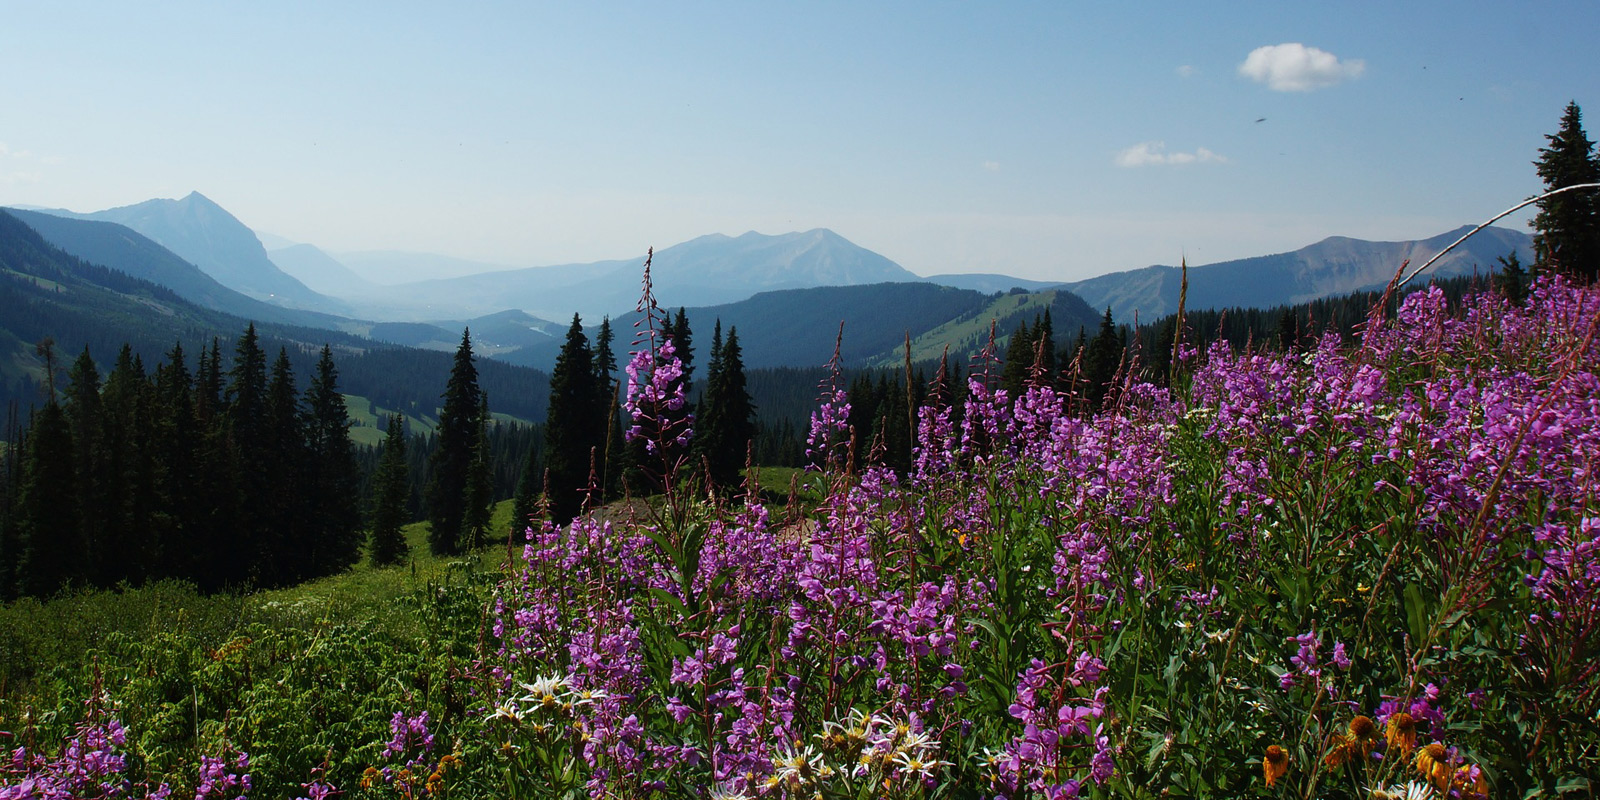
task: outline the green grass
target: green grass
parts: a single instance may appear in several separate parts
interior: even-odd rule
[[[388,417],[397,411],[376,406],[365,397],[357,395],[343,394],[351,426],[349,430],[351,441],[358,446],[375,446],[382,442],[386,435]],[[413,432],[432,434],[436,421],[407,414],[404,416]]]
[[[432,434],[436,428],[437,418],[422,417],[376,406],[363,396],[345,393],[344,397],[351,426],[349,430],[351,441],[358,446],[375,446],[382,442],[386,435],[388,417],[395,413],[402,413],[413,433]],[[496,423],[505,424],[532,425],[529,420],[511,415],[491,411],[491,417]]]
[[[1003,294],[975,313],[945,323],[913,339],[911,345],[911,360],[918,363],[937,360],[945,351],[946,345],[954,353],[981,348],[988,338],[991,320],[1002,320],[1022,314],[1029,316],[1042,315],[1054,303],[1056,291],[1042,291],[1025,294]],[[904,353],[900,352],[872,366],[879,367],[897,367],[904,363]],[[996,343],[1002,354],[1009,336],[998,336]]]
[[[139,641],[166,632],[181,630],[203,647],[214,649],[257,622],[281,629],[304,629],[367,621],[403,640],[424,635],[413,604],[404,601],[421,589],[496,574],[507,558],[506,544],[513,501],[498,502],[491,518],[491,542],[484,550],[456,556],[435,557],[427,544],[428,523],[414,523],[403,528],[410,550],[406,564],[376,569],[365,559],[347,571],[294,586],[239,595],[203,595],[185,583],[169,581],[118,590],[84,590],[45,601],[28,598],[0,606],[0,718],[8,705],[27,702],[38,681],[53,671],[73,666],[115,632]]]

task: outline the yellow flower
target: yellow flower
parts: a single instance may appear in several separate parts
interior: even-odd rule
[[[1284,776],[1287,772],[1289,757],[1287,752],[1280,745],[1271,745],[1266,750],[1262,761],[1263,773],[1268,788],[1273,787],[1277,780]]]
[[[1408,712],[1398,712],[1390,717],[1388,724],[1386,738],[1389,747],[1397,749],[1403,754],[1409,754],[1416,744],[1416,724],[1414,719]]]
[[[1436,742],[1422,747],[1416,756],[1415,765],[1419,774],[1442,790],[1447,790],[1450,785],[1452,773],[1448,752],[1444,745]]]

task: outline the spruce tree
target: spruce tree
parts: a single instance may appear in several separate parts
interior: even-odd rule
[[[466,514],[468,477],[473,460],[480,428],[479,417],[482,400],[472,353],[469,330],[464,330],[462,341],[456,353],[452,370],[443,398],[437,431],[437,445],[429,461],[429,476],[425,494],[430,525],[429,538],[430,550],[436,555],[452,555],[461,551],[460,535]]]
[[[479,427],[466,482],[465,506],[460,540],[465,550],[475,550],[485,547],[492,508],[493,491],[492,460],[489,427],[489,415],[486,395],[482,398],[478,417]]]
[[[509,534],[511,543],[520,544],[527,542],[529,528],[533,526],[533,517],[537,510],[538,499],[542,491],[544,478],[539,461],[539,444],[530,440],[515,495]]]
[[[273,585],[284,585],[306,579],[317,567],[309,530],[311,521],[307,505],[311,493],[310,481],[302,479],[308,462],[306,433],[291,364],[285,348],[281,348],[272,368],[267,391],[266,448],[253,459],[248,451],[244,454],[247,462],[254,462],[255,471],[263,472],[266,503],[257,532],[254,570],[258,580]]]
[[[101,441],[102,445],[104,508],[97,523],[115,534],[85,537],[102,561],[98,581],[109,586],[123,579],[136,584],[145,580],[157,569],[158,545],[152,529],[158,513],[155,500],[157,463],[152,430],[150,385],[141,360],[125,343],[102,389]]]
[[[252,322],[236,344],[222,411],[220,450],[216,455],[219,463],[213,466],[230,485],[218,486],[220,496],[211,533],[214,559],[210,575],[221,586],[244,586],[253,576],[273,569],[256,561],[265,555],[275,534],[271,527],[278,498],[272,496],[273,486],[269,479],[270,470],[262,467],[262,462],[276,459],[268,426],[266,357]],[[220,353],[214,348],[209,370],[219,373]]]
[[[115,581],[109,571],[116,568],[117,561],[108,557],[103,536],[108,530],[127,534],[107,497],[107,461],[102,444],[103,416],[100,375],[87,346],[70,368],[64,410],[74,443],[74,476],[77,495],[71,508],[77,515],[78,536],[87,550],[91,564],[87,571],[93,583],[108,587]]]
[[[1540,210],[1533,220],[1537,265],[1540,269],[1555,268],[1585,281],[1593,281],[1600,272],[1600,193],[1592,189],[1571,191],[1542,200],[1537,204]],[[1547,137],[1550,146],[1540,149],[1540,158],[1534,163],[1547,191],[1574,185],[1600,182],[1600,162],[1596,156],[1594,143],[1588,139],[1581,125],[1581,111],[1576,102],[1569,102],[1562,117],[1560,131]]]
[[[14,599],[17,594],[15,569],[20,558],[20,515],[18,506],[22,474],[22,441],[17,402],[12,401],[7,404],[5,435],[0,451],[0,604]]]
[[[1035,332],[1024,320],[1012,335],[1007,346],[1001,378],[1001,387],[1007,391],[1010,398],[1014,401],[1022,392],[1035,359]]]
[[[302,490],[305,494],[309,518],[306,553],[314,575],[333,574],[354,565],[360,556],[362,533],[358,498],[360,471],[349,435],[350,422],[344,398],[338,388],[338,372],[329,346],[325,343],[304,398],[307,457]]]
[[[702,404],[704,417],[697,419],[695,438],[700,463],[704,464],[714,485],[723,489],[738,485],[740,472],[746,463],[750,442],[755,438],[754,406],[748,394],[736,328],[730,328],[727,339],[719,344],[714,336],[712,361]],[[720,322],[716,331],[720,335]]]
[[[601,428],[604,437],[603,444],[597,454],[598,479],[603,499],[609,499],[621,494],[622,475],[626,469],[627,449],[621,424],[620,387],[616,377],[617,359],[613,348],[614,334],[608,316],[603,319],[595,340],[593,365],[595,371],[596,409],[602,415]]]
[[[603,418],[593,408],[599,396],[592,353],[579,316],[575,314],[550,378],[550,394],[546,424],[544,452],[549,494],[547,500],[554,523],[563,524],[575,517],[583,505],[582,493],[588,483],[592,452],[604,444],[604,429],[600,427]]]
[[[1502,268],[1494,283],[1506,299],[1516,305],[1524,304],[1528,290],[1529,276],[1517,253],[1513,251],[1507,256],[1501,256],[1496,259]]]
[[[405,562],[409,552],[402,530],[408,516],[406,507],[409,497],[410,487],[403,422],[399,414],[390,417],[379,463],[373,478],[375,489],[373,506],[371,511],[372,523],[369,545],[369,555],[373,566],[386,566]]]
[[[152,536],[157,546],[156,556],[162,576],[199,581],[202,542],[197,538],[206,518],[201,509],[206,498],[198,492],[203,475],[200,471],[201,435],[195,414],[192,378],[187,368],[181,343],[176,343],[155,373],[155,403],[151,436],[154,458],[163,465],[155,477],[154,492],[162,512]]]
[[[1115,400],[1115,383],[1123,361],[1124,347],[1121,335],[1114,323],[1111,310],[1108,306],[1098,332],[1087,345],[1083,354],[1083,370],[1090,409],[1099,411]]]
[[[19,552],[15,573],[19,594],[42,597],[51,595],[67,585],[84,582],[89,555],[82,539],[75,507],[75,452],[69,422],[61,406],[52,399],[33,418],[27,438],[18,506],[20,522],[17,548]]]

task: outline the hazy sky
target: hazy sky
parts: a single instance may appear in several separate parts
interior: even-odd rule
[[[399,248],[525,266],[632,257],[706,233],[779,232],[827,227],[920,273],[991,271],[1061,281],[1156,263],[1205,263],[1293,249],[1334,234],[1373,239],[1414,239],[1487,218],[1540,188],[1531,163],[1570,99],[1585,107],[1591,139],[1600,131],[1600,70],[1594,61],[1600,2],[1160,3],[538,3],[0,2],[0,202],[89,211],[200,190],[252,227],[335,251]]]

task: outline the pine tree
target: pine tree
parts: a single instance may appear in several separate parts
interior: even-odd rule
[[[285,585],[307,578],[315,568],[308,501],[311,495],[310,481],[302,479],[309,461],[306,434],[292,367],[285,348],[281,348],[272,368],[267,390],[266,445],[255,464],[255,471],[262,472],[266,503],[258,522],[254,568],[258,581],[274,585]]]
[[[1527,296],[1529,277],[1527,271],[1520,261],[1518,254],[1514,251],[1507,256],[1499,256],[1496,261],[1502,266],[1495,283],[1507,300],[1516,305],[1523,305]]]
[[[357,497],[360,483],[360,472],[349,435],[350,422],[344,398],[338,389],[338,372],[329,346],[325,344],[304,398],[307,457],[303,490],[309,514],[308,545],[306,553],[312,573],[320,575],[336,573],[354,565],[359,559],[362,539],[361,520]]]
[[[615,373],[618,365],[613,347],[614,335],[608,316],[603,319],[595,340],[594,357],[596,407],[602,415],[601,429],[604,433],[604,443],[597,456],[598,477],[603,498],[607,499],[620,495],[623,475],[626,469],[626,445],[621,424],[620,389]]]
[[[1114,323],[1111,310],[1108,306],[1097,334],[1087,345],[1083,354],[1083,368],[1090,409],[1101,410],[1115,400],[1115,383],[1124,358],[1124,345],[1122,337]]]
[[[74,505],[76,498],[73,440],[68,419],[60,406],[52,399],[34,416],[27,438],[18,506],[19,527],[17,548],[19,552],[15,572],[18,594],[47,597],[69,584],[84,582],[89,555],[81,537]]]
[[[114,534],[107,536],[86,535],[86,541],[101,560],[98,581],[105,586],[124,580],[137,584],[145,580],[157,568],[158,547],[152,528],[157,512],[155,497],[157,465],[151,433],[151,387],[141,359],[133,353],[131,346],[124,344],[102,390],[102,415],[100,428],[104,504],[96,523]]]
[[[1010,337],[1005,354],[1005,359],[1001,376],[1001,388],[1005,389],[1013,400],[1020,395],[1025,385],[1035,359],[1035,331],[1024,321]]]
[[[711,361],[701,405],[701,416],[696,420],[695,443],[699,463],[703,463],[712,483],[724,489],[738,485],[740,473],[746,463],[749,445],[755,436],[754,407],[748,394],[736,328],[731,328],[725,342],[720,341],[720,320],[714,334]]]
[[[593,409],[599,396],[592,353],[579,316],[575,314],[551,375],[549,409],[545,427],[544,457],[548,479],[548,503],[553,522],[564,524],[576,516],[583,504],[582,493],[588,483],[592,452],[604,444],[604,429],[600,427],[602,417]]]
[[[1539,212],[1531,223],[1537,232],[1535,237],[1536,263],[1540,269],[1555,268],[1586,281],[1593,281],[1600,272],[1600,191],[1584,189],[1564,193],[1538,202]],[[1600,182],[1600,160],[1596,156],[1594,143],[1588,139],[1581,125],[1581,111],[1576,102],[1569,102],[1563,115],[1560,131],[1546,137],[1550,146],[1540,149],[1540,158],[1534,163],[1547,191],[1574,185]]]
[[[155,405],[151,437],[153,457],[163,465],[155,477],[154,491],[157,505],[162,511],[152,537],[157,547],[156,558],[161,576],[182,578],[198,582],[202,565],[202,543],[198,537],[206,518],[201,508],[206,498],[198,492],[203,477],[200,470],[201,446],[199,424],[195,414],[192,377],[188,371],[181,343],[176,343],[155,373]]]
[[[407,506],[410,490],[403,422],[399,414],[390,417],[379,463],[373,478],[375,488],[369,549],[372,566],[386,566],[404,562],[408,555],[408,546],[401,530],[408,517]]]
[[[219,496],[210,536],[214,559],[210,567],[210,578],[221,586],[243,586],[263,570],[257,559],[264,555],[275,533],[271,528],[274,509],[280,499],[273,496],[268,470],[258,466],[264,460],[276,458],[267,422],[267,360],[252,322],[237,343],[220,419],[217,463],[209,465],[227,485],[217,486]],[[208,372],[220,373],[220,353],[214,347]]]
[[[514,501],[509,535],[511,543],[520,544],[527,542],[529,528],[533,526],[533,517],[537,511],[538,498],[542,492],[544,478],[539,461],[539,445],[535,442],[529,442],[523,468],[519,478]]]
[[[108,557],[103,535],[111,530],[125,533],[107,496],[107,461],[102,443],[103,416],[100,375],[87,346],[70,368],[64,410],[72,436],[75,450],[74,473],[77,496],[72,506],[77,516],[78,536],[83,542],[92,562],[87,571],[92,581],[101,586],[108,586],[115,582],[110,570],[117,568],[117,561]]]
[[[20,515],[18,507],[22,474],[22,441],[17,402],[11,401],[7,406],[5,437],[0,448],[0,604],[14,599],[17,594],[15,568],[20,558]]]
[[[457,554],[461,549],[460,534],[466,514],[467,485],[480,428],[479,417],[482,400],[472,353],[469,330],[464,330],[444,396],[437,431],[437,445],[430,460],[426,499],[430,524],[429,541],[431,551],[436,555]]]
[[[485,547],[492,508],[493,491],[491,466],[492,458],[490,440],[487,398],[483,395],[478,416],[479,427],[466,482],[465,506],[460,539],[465,549],[475,550]]]

